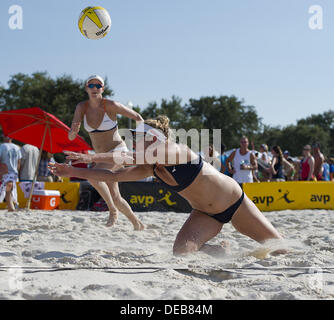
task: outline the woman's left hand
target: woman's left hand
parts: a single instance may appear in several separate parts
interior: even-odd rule
[[[61,163],[55,163],[53,162],[48,164],[48,168],[52,173],[53,174],[60,177],[69,177],[73,176],[72,170],[74,169],[73,167],[67,164]]]
[[[93,162],[92,159],[92,155],[88,154],[79,153],[68,151],[64,151],[64,154],[66,154],[66,160],[71,160],[72,162],[72,164],[83,163],[89,163]]]

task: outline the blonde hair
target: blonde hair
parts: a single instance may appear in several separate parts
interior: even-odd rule
[[[167,116],[163,115],[159,115],[156,119],[148,119],[144,121],[144,123],[152,127],[161,131],[166,137],[167,138],[169,138],[170,134],[170,130],[169,125],[170,120]]]

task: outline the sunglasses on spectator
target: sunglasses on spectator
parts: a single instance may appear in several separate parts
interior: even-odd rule
[[[101,89],[102,87],[102,85],[100,84],[88,84],[88,88],[93,89],[95,86],[97,89]]]

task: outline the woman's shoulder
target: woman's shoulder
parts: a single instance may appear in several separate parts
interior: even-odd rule
[[[103,98],[103,102],[104,102],[106,106],[115,106],[117,103],[115,100],[107,99],[108,98]]]
[[[120,103],[114,100],[103,98],[103,100],[105,111],[112,112],[117,112],[117,108],[120,104]]]
[[[76,109],[83,110],[85,110],[88,104],[88,100],[84,100],[84,101],[79,102],[76,107]]]

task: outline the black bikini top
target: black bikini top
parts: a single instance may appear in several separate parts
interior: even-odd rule
[[[184,164],[180,164],[173,166],[163,166],[172,176],[178,184],[177,186],[172,186],[166,183],[155,173],[156,165],[154,165],[153,170],[154,175],[165,185],[169,188],[177,192],[181,191],[189,186],[195,179],[201,170],[203,165],[202,157],[197,158],[199,159],[195,159]]]

